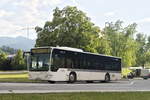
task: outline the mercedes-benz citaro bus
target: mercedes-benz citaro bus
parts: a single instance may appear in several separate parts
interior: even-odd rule
[[[57,81],[66,81],[72,83],[76,82],[77,81],[84,81],[88,82],[99,81],[103,81],[108,82],[112,80],[117,80],[121,79],[121,58],[118,57],[108,56],[100,54],[85,52],[83,50],[74,48],[66,47],[38,47],[36,48],[32,48],[30,52],[30,56],[28,60],[29,78],[29,79],[36,80],[46,80],[53,83]]]

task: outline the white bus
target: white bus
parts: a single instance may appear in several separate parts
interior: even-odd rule
[[[50,82],[61,81],[66,81],[72,83],[78,81],[84,81],[88,82],[99,81],[104,81],[108,82],[112,80],[117,80],[121,79],[121,58],[117,57],[108,56],[100,54],[85,52],[83,50],[74,48],[64,47],[42,47],[38,48],[35,48],[31,49],[30,56],[28,61],[29,77],[30,79],[35,80],[46,80]]]

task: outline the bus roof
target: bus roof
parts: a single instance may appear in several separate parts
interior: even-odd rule
[[[101,56],[110,57],[114,58],[121,59],[121,57],[112,56],[101,54],[88,52],[85,52],[81,49],[68,47],[54,47],[47,46],[43,47],[36,47],[31,49],[43,49],[41,48],[46,49],[46,48],[49,49],[47,48],[51,49],[50,48],[64,50],[71,51],[83,53],[88,54],[97,55]]]
[[[85,52],[81,49],[69,47],[51,47],[53,48],[65,50],[78,52]]]
[[[112,56],[101,54],[88,52],[84,52],[84,53],[89,54],[98,55],[102,56],[115,58],[120,59],[122,58],[120,57]]]

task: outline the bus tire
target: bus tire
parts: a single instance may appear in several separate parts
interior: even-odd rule
[[[56,82],[54,81],[48,81],[49,83],[54,84]]]
[[[90,80],[86,81],[86,83],[93,83],[93,81],[88,81]]]
[[[105,80],[103,81],[107,82],[110,82],[110,76],[108,72],[105,76]]]
[[[76,82],[77,78],[76,73],[75,72],[71,72],[69,75],[69,81],[67,82],[72,83]]]

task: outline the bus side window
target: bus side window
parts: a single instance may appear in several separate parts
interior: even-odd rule
[[[106,62],[105,60],[105,70],[113,70],[112,66],[113,66],[111,61]]]
[[[120,66],[119,63],[120,62],[114,61],[113,64],[113,70],[115,71],[119,71],[120,69],[120,67],[118,66]]]
[[[52,58],[52,66],[51,70],[54,71],[56,71],[60,68],[64,68],[65,60],[65,58],[61,55],[63,54],[55,53]]]
[[[67,58],[66,61],[66,67],[69,68],[73,68],[73,63],[71,59],[69,58]]]

